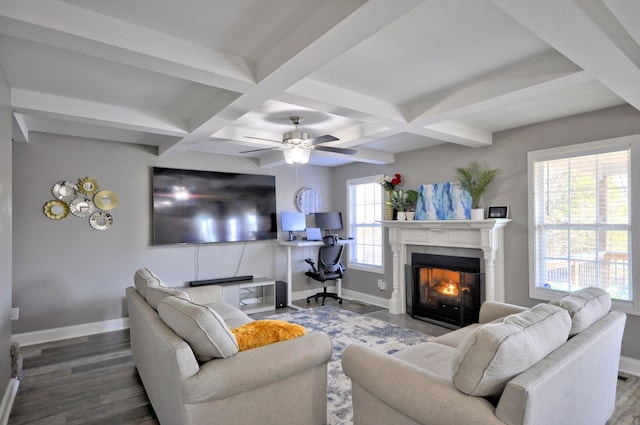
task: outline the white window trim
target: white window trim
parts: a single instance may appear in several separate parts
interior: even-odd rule
[[[549,301],[567,294],[568,292],[538,287],[535,281],[535,215],[533,209],[535,204],[534,193],[534,163],[549,160],[590,154],[603,153],[630,148],[630,180],[629,185],[631,216],[631,228],[630,232],[631,242],[631,257],[630,261],[632,282],[631,287],[632,301],[612,300],[612,307],[616,310],[635,315],[640,315],[640,267],[633,267],[634,259],[640,255],[640,225],[635,218],[640,216],[640,167],[632,165],[640,163],[640,135],[633,135],[616,138],[528,152],[527,156],[528,168],[528,241],[529,273],[529,294],[530,298]]]
[[[349,255],[347,263],[347,268],[350,269],[372,273],[381,274],[385,274],[385,249],[386,241],[384,229],[382,229],[381,265],[381,266],[366,265],[361,263],[355,263],[351,262],[351,255]],[[361,184],[374,182],[381,175],[374,175],[376,176],[371,176],[349,179],[346,182],[346,194],[347,198],[346,200],[347,206],[346,210],[347,220],[347,230],[349,237],[355,237],[352,231],[350,212],[350,199],[349,201],[350,186],[356,184]],[[382,186],[380,186],[381,196],[383,201],[381,205],[381,217],[384,217],[384,195]],[[351,250],[352,246],[348,249]]]

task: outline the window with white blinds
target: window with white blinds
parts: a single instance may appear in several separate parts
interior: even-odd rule
[[[381,225],[383,210],[383,191],[381,185],[376,183],[376,176],[347,180],[348,228],[349,236],[355,240],[349,251],[348,268],[383,273],[384,265],[383,229]]]
[[[634,180],[631,169],[632,157],[637,156],[639,137],[635,136],[532,152],[528,153],[529,187],[530,290],[532,297],[547,299],[557,296],[559,291],[568,292],[591,286],[603,288],[610,293],[613,299],[629,303],[634,301],[635,290],[632,269],[632,243],[634,232],[632,225],[633,209],[632,184]]]

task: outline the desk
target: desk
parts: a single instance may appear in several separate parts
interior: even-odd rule
[[[317,241],[297,240],[295,241],[279,241],[279,245],[287,247],[287,299],[288,307],[299,309],[299,307],[293,305],[292,302],[292,248],[301,247],[321,246],[325,244],[321,241]],[[353,243],[354,239],[339,239],[338,244],[344,245]],[[341,284],[338,280],[337,288],[338,296],[341,296]]]

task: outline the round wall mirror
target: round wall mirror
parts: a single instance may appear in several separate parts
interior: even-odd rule
[[[64,182],[59,182],[54,185],[52,189],[52,193],[55,198],[63,201],[68,202],[74,199],[77,188],[75,185],[67,181],[62,181]]]
[[[86,195],[88,196],[92,196],[100,189],[96,180],[89,177],[84,178],[79,180],[78,189]]]
[[[47,217],[53,220],[59,220],[64,218],[68,215],[69,211],[69,206],[62,201],[58,200],[51,200],[45,204],[44,208],[44,212]]]
[[[102,190],[97,193],[94,197],[93,201],[96,206],[100,209],[105,210],[109,210],[114,209],[117,205],[118,201],[117,197],[113,192],[106,190]]]

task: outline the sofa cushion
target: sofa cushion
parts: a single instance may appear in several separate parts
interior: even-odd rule
[[[175,288],[160,286],[148,286],[145,291],[145,296],[147,303],[153,307],[157,311],[158,307],[158,303],[163,299],[168,296],[173,296],[190,301],[193,301],[189,293],[185,291]]]
[[[251,349],[278,342],[293,339],[307,334],[305,328],[301,325],[280,320],[256,320],[231,330],[238,343],[240,351]]]
[[[224,320],[228,327],[232,329],[236,328],[253,321],[253,319],[243,312],[238,308],[231,305],[227,303],[214,303],[210,304],[205,305],[216,312]]]
[[[611,308],[611,299],[609,294],[603,289],[595,287],[588,287],[583,289],[576,291],[558,299],[551,301],[551,305],[556,305],[567,310],[572,320],[572,325],[570,335],[571,336],[581,332],[595,322],[607,314]]]
[[[215,312],[207,307],[177,297],[169,296],[158,303],[158,313],[160,317],[170,328],[190,345],[197,359],[203,363],[214,358],[228,358],[238,352],[238,343],[222,318]]]
[[[140,268],[135,272],[134,277],[134,281],[135,287],[140,294],[144,297],[146,296],[145,291],[147,287],[159,286],[163,286],[160,278],[147,268]]]
[[[452,364],[452,380],[457,389],[464,393],[475,396],[499,396],[508,381],[538,362],[567,341],[571,324],[571,320],[567,311],[559,307],[548,304],[540,304],[527,311],[505,317],[502,322],[485,324],[464,339],[456,349]]]

